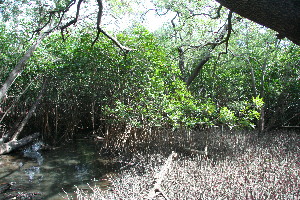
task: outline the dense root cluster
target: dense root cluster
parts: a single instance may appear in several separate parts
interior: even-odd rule
[[[247,133],[213,133],[214,145],[213,150],[214,155],[209,159],[205,159],[196,156],[192,157],[182,156],[173,162],[172,169],[162,183],[162,187],[169,199],[300,199],[300,179],[299,175],[300,171],[300,153],[299,134],[294,133],[276,132],[263,136]],[[92,188],[94,192],[85,194],[79,190],[77,191],[78,199],[142,199],[147,194],[154,179],[155,174],[158,173],[166,158],[166,155],[158,154],[144,156],[140,155],[135,158],[139,160],[135,166],[122,172],[118,177],[111,178],[112,186],[110,190],[102,190],[98,188]]]

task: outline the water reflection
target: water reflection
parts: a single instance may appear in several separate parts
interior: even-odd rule
[[[43,175],[40,174],[40,167],[43,163],[44,159],[41,152],[40,151],[43,144],[40,140],[32,145],[26,148],[22,151],[23,155],[25,158],[29,158],[36,162],[37,162],[37,166],[31,166],[28,168],[26,169],[25,167],[24,171],[27,176],[29,181],[32,182],[36,179],[37,179],[39,183],[43,178]],[[23,161],[22,163],[21,161],[19,165],[21,169],[24,165]]]
[[[87,188],[87,182],[91,185],[97,185],[101,186],[101,182],[102,178],[105,174],[113,171],[113,167],[105,167],[102,162],[98,162],[100,157],[98,153],[99,148],[92,142],[86,139],[84,140],[79,140],[75,142],[67,144],[55,150],[47,151],[43,151],[42,148],[44,144],[42,142],[38,142],[25,149],[20,154],[0,156],[0,182],[16,182],[14,186],[16,190],[11,192],[41,193],[43,198],[41,199],[63,199],[62,196],[66,196],[64,191],[71,193],[76,190],[75,185],[79,187]]]
[[[23,150],[23,156],[28,158],[32,158],[33,159],[40,165],[42,164],[44,159],[40,151],[43,144],[43,142],[39,141],[37,142]]]
[[[84,178],[88,176],[90,169],[89,171],[88,167],[84,164],[80,165],[76,165],[75,168],[76,172],[75,177],[77,180],[82,181],[86,179]]]

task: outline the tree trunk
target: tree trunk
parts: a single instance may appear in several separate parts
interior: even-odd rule
[[[232,11],[259,24],[263,25],[274,30],[279,33],[277,38],[282,38],[286,37],[293,42],[298,45],[300,45],[300,1],[298,0],[244,0],[215,0],[222,5],[228,8]]]
[[[39,133],[35,133],[31,135],[26,137],[19,140],[13,140],[6,143],[0,144],[0,155],[7,154],[21,147],[26,145],[36,139],[39,135]]]
[[[185,56],[183,47],[178,47],[177,49],[179,56],[179,61],[178,65],[181,73],[181,78],[184,82],[183,76],[184,78],[185,72]]]
[[[262,66],[262,70],[261,83],[260,98],[263,98],[261,99],[265,100],[265,90],[264,86],[265,82],[265,76],[266,68],[268,57],[266,57],[263,65]],[[265,105],[263,105],[260,111],[259,129],[260,134],[261,133],[264,132],[265,122]]]
[[[205,64],[209,61],[211,57],[210,54],[208,54],[202,59],[201,60],[194,69],[193,71],[186,81],[187,86],[191,85],[192,81],[193,82],[200,72]]]
[[[25,54],[19,61],[15,67],[11,72],[6,80],[2,86],[2,87],[0,90],[0,105],[3,99],[6,95],[9,89],[15,80],[24,70],[25,65],[29,58],[31,57],[38,46],[47,35],[49,35],[49,32],[44,32],[46,33],[41,33],[38,38],[33,45],[29,48]]]
[[[19,126],[17,130],[12,137],[12,140],[17,140],[18,137],[21,132],[27,123],[34,113],[37,107],[41,100],[45,90],[46,86],[46,80],[43,85],[43,87],[37,99],[31,108],[28,112],[26,116],[23,120]]]
[[[43,86],[38,97],[25,117],[20,124],[17,124],[18,126],[16,131],[12,131],[8,133],[3,135],[0,139],[0,155],[9,153],[14,150],[27,144],[39,136],[38,135],[37,133],[19,140],[17,140],[18,137],[34,113],[37,107],[41,100],[45,90],[46,89],[47,81],[45,80],[43,84]]]
[[[251,69],[251,76],[252,90],[254,96],[257,97],[257,96],[256,81],[254,71],[252,65],[250,71]]]

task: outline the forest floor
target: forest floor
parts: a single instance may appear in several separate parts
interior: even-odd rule
[[[157,194],[156,199],[287,199],[300,200],[300,135],[295,132],[275,131],[262,136],[249,132],[244,132],[212,133],[211,138],[211,146],[208,147],[211,157],[207,158],[203,156],[181,154],[173,161],[168,173],[163,179],[161,185],[161,189],[164,193],[164,198]],[[78,199],[144,199],[153,185],[155,175],[159,173],[167,159],[168,155],[158,154],[136,154],[132,161],[134,165],[123,170],[118,176],[108,177],[112,187],[108,190],[104,190],[96,187],[91,187],[94,192],[85,192],[79,189],[76,193]]]

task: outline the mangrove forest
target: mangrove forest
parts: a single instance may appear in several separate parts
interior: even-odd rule
[[[300,3],[296,0],[251,0],[245,1],[225,0],[24,0],[0,0],[0,189],[0,199],[218,199],[300,199],[300,193],[300,49]]]

